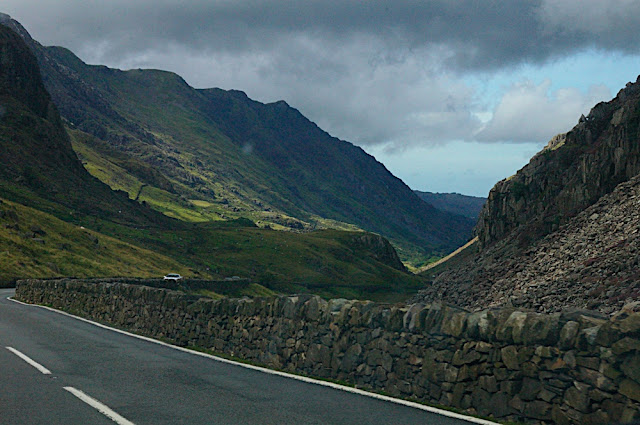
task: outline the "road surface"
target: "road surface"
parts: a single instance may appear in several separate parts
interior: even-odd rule
[[[406,424],[467,425],[473,422],[432,413],[420,409],[295,379],[271,374],[216,360],[130,336],[39,307],[24,305],[7,299],[15,290],[0,289],[0,424],[23,424],[155,424]]]

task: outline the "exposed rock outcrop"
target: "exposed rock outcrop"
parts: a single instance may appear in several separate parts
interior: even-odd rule
[[[514,230],[521,234],[522,245],[554,230],[606,194],[611,192],[616,185],[631,178],[640,172],[639,110],[640,98],[640,82],[627,85],[612,101],[596,105],[587,117],[581,117],[580,121],[570,132],[556,137],[524,167],[515,175],[496,184],[490,193],[487,203],[480,216],[476,231],[482,245],[490,245]]]
[[[369,233],[363,233],[359,235],[352,237],[352,243],[356,246],[362,247],[364,250],[368,251],[371,256],[377,260],[397,270],[406,270],[406,268],[400,259],[397,253],[389,241],[380,235]]]
[[[515,175],[498,183],[491,191],[476,228],[481,246],[479,252],[461,265],[442,274],[413,300],[428,301],[439,299],[459,305],[476,309],[504,305],[515,305],[543,311],[558,311],[570,307],[595,309],[612,314],[626,303],[640,300],[640,265],[638,261],[640,215],[638,207],[640,200],[640,169],[640,82],[627,85],[612,101],[599,104],[568,133],[554,137],[545,148]]]

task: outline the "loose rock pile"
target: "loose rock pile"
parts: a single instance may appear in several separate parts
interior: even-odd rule
[[[422,291],[413,301],[429,302],[439,300],[474,309],[501,306],[513,306],[532,309],[542,312],[555,312],[570,308],[591,309],[610,314],[620,310],[626,304],[640,301],[640,175],[621,184],[610,194],[605,196],[556,231],[535,242],[522,252],[513,248],[518,246],[520,235],[516,232],[484,250],[481,256],[477,256],[461,266],[438,277],[433,284]]]

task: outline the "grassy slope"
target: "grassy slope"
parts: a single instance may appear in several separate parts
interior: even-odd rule
[[[3,199],[0,204],[0,281],[6,282],[19,277],[60,277],[64,276],[87,277],[117,276],[160,277],[168,271],[175,271],[189,277],[193,275],[189,268],[168,257],[63,221],[49,214]]]
[[[243,226],[242,219],[237,222],[194,223],[192,228],[172,232],[139,230],[103,223],[102,231],[112,234],[118,234],[120,238],[172,255],[179,261],[197,270],[202,270],[216,277],[231,276],[235,275],[248,278],[270,289],[283,293],[310,292],[329,297],[343,297],[393,301],[400,300],[419,289],[424,283],[422,278],[388,266],[378,259],[379,250],[358,240],[364,233],[326,230],[300,234]]]
[[[172,258],[99,233],[81,226],[77,226],[63,221],[49,214],[0,198],[0,286],[7,285],[22,277],[36,278],[41,277],[116,277],[159,278],[168,272],[177,272],[186,277],[209,277],[185,266]],[[224,295],[243,296],[269,296],[272,291],[255,282],[241,285],[231,285],[223,291],[202,289],[196,291],[186,290],[204,296],[218,298]]]
[[[171,229],[153,228],[141,229],[91,217],[73,217],[77,223],[68,223],[52,215],[5,200],[0,210],[7,211],[0,220],[0,280],[6,281],[18,277],[45,277],[68,276],[91,277],[128,276],[147,277],[160,276],[170,271],[200,278],[238,276],[249,278],[272,290],[285,293],[310,292],[329,297],[342,297],[394,301],[401,300],[424,285],[424,279],[393,268],[376,258],[380,250],[358,241],[364,233],[326,230],[300,234],[251,227],[250,223],[242,220],[184,224],[182,228]],[[41,198],[23,188],[4,192],[39,205],[57,215],[64,215],[65,208]],[[47,236],[32,235],[32,228],[41,228]],[[33,239],[44,239],[44,245]]]
[[[476,237],[467,244],[441,260],[432,264],[422,268],[422,270],[418,270],[420,276],[429,281],[431,281],[441,274],[448,271],[453,270],[459,267],[459,265],[463,263],[478,253],[479,248]]]
[[[431,275],[432,277],[446,270],[448,270],[454,267],[469,256],[473,255],[477,250],[477,244],[479,238],[475,237],[466,244],[450,254],[437,261],[422,267],[415,272],[425,276]]]

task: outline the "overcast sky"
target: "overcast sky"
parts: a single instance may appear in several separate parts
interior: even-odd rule
[[[195,88],[217,87],[242,90],[257,101],[270,102],[283,99],[333,135],[363,147],[414,189],[485,196],[495,182],[515,172],[556,133],[567,131],[598,102],[611,99],[628,81],[635,81],[640,71],[640,0],[539,0],[533,1],[425,0],[421,1],[325,0],[251,1],[245,0],[3,0],[0,10],[19,20],[41,44],[66,46],[87,62],[121,68],[158,68],[176,72]]]

